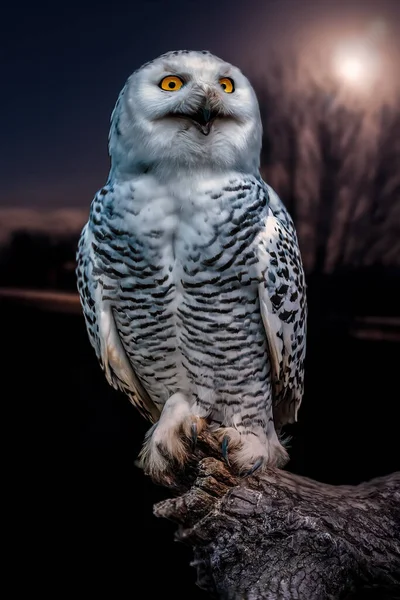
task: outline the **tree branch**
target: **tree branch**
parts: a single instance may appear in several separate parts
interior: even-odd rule
[[[273,469],[245,478],[233,475],[219,458],[219,449],[210,434],[202,435],[196,453],[197,463],[190,466],[173,484],[180,495],[156,504],[155,514],[179,523],[177,538],[193,547],[199,586],[217,597],[228,599],[289,599],[320,600],[352,597],[360,590],[377,593],[377,598],[400,598],[400,472],[356,486],[331,486],[283,471]]]

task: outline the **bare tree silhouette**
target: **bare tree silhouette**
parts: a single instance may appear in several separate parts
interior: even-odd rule
[[[356,242],[362,238],[365,231],[367,236],[363,244],[355,244],[350,249],[354,263],[358,266],[364,265],[369,266],[379,261],[384,265],[398,264],[400,255],[400,97],[395,111],[392,107],[383,106],[377,118],[377,133],[374,154],[369,162],[370,180],[369,192],[365,206],[359,207],[352,221],[353,225],[353,234],[352,239]]]
[[[306,270],[317,274],[330,273],[347,268],[366,267],[375,265],[400,266],[400,98],[391,104],[372,110],[360,103],[353,103],[338,94],[333,81],[317,81],[306,75],[299,81],[299,69],[292,63],[288,69],[278,62],[264,77],[255,78],[254,83],[260,103],[264,129],[262,172],[273,187],[277,189],[295,220]]]

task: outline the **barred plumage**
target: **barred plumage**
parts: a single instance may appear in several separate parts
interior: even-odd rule
[[[132,75],[114,111],[110,139],[112,166],[109,182],[97,193],[92,203],[89,221],[82,233],[78,253],[78,286],[90,339],[110,383],[123,389],[144,415],[157,424],[150,430],[142,457],[146,470],[161,480],[169,470],[167,456],[182,462],[187,451],[181,436],[194,436],[206,423],[221,437],[225,454],[230,441],[229,457],[240,469],[250,470],[263,464],[283,464],[288,458],[275,433],[286,423],[294,421],[303,393],[306,311],[304,278],[294,225],[276,194],[258,175],[260,115],[250,85],[239,71],[208,54],[188,52],[165,55]],[[190,98],[180,98],[178,119],[169,104],[162,132],[156,129],[163,120],[157,112],[157,125],[149,120],[133,134],[130,130],[136,118],[133,101],[141,89],[137,74],[149,72],[142,86],[166,73],[177,72],[176,62],[184,61],[183,73],[193,72],[193,85],[202,90],[202,96],[192,91]],[[229,68],[234,73],[236,90],[243,88],[241,117],[235,118],[236,107],[223,104],[223,92],[216,94],[214,81]],[[204,97],[216,114],[210,133],[199,132],[193,117]],[[182,146],[177,155],[155,145],[161,132]],[[239,142],[231,139],[236,126],[247,133]],[[187,120],[181,113],[185,100],[189,107]],[[150,122],[153,137],[145,141]],[[132,111],[129,120],[123,118],[126,111]],[[249,124],[242,120],[247,110]],[[140,140],[145,148],[138,151]]]

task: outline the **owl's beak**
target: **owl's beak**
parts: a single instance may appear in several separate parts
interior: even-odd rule
[[[209,101],[207,97],[205,97],[202,103],[195,113],[187,113],[179,112],[173,113],[169,116],[179,117],[183,117],[191,120],[201,133],[206,136],[210,134],[211,128],[216,117],[220,114],[210,106]]]
[[[210,132],[213,123],[217,115],[217,113],[211,109],[211,107],[207,98],[205,98],[204,103],[194,114],[190,115],[190,117],[195,123],[203,135],[208,135]]]

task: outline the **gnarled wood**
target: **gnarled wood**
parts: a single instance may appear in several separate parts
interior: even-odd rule
[[[200,461],[175,482],[180,495],[155,505],[155,514],[179,523],[177,539],[190,544],[194,550],[193,566],[197,569],[199,586],[217,597],[229,599],[284,599],[317,600],[349,598],[362,590],[363,597],[390,598],[400,598],[400,472],[356,486],[332,486],[274,469],[245,478],[234,476],[216,456],[218,450],[212,437],[207,434],[201,438],[196,454]]]

